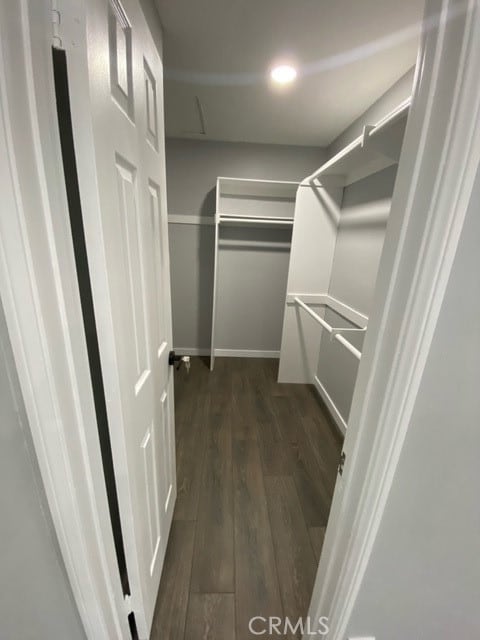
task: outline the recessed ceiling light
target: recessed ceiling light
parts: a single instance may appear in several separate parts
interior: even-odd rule
[[[289,65],[280,65],[275,67],[271,71],[271,79],[275,82],[279,84],[287,84],[293,82],[297,76],[297,72],[295,68]]]

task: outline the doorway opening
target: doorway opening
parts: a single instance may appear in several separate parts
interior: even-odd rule
[[[338,122],[334,146],[309,149],[300,138],[294,148],[265,140],[261,149],[212,140],[166,141],[166,157],[179,160],[167,167],[181,194],[208,168],[194,205],[174,200],[175,189],[168,186],[170,221],[167,217],[162,120],[163,61],[158,60],[141,12],[114,2],[97,25],[86,23],[103,48],[101,73],[87,46],[88,84],[83,76],[71,79],[75,140],[90,130],[86,153],[76,159],[83,198],[94,192],[91,207],[85,207],[77,268],[88,273],[87,256],[94,267],[88,277],[84,316],[87,334],[95,336],[89,357],[101,380],[97,412],[105,430],[106,482],[118,483],[111,502],[112,520],[120,509],[126,543],[122,549],[130,570],[130,584],[135,596],[139,634],[146,638],[153,618],[153,633],[165,635],[169,623],[189,626],[200,612],[215,606],[238,637],[252,632],[248,626],[255,616],[306,619],[327,523],[387,219],[404,128],[413,72],[401,81],[406,100],[392,114],[385,108],[365,112],[354,128],[362,132],[347,143]],[[182,405],[182,370],[177,373],[176,434],[173,429],[173,373],[165,360],[171,346],[180,355],[201,355],[211,347],[211,372],[194,359]],[[103,388],[117,410],[115,424],[107,424]],[[176,495],[174,445],[176,436],[178,495],[173,530],[169,533]],[[181,327],[198,330],[196,344],[182,340]],[[97,108],[90,114],[79,108],[86,93]],[[155,614],[154,605],[168,539],[169,545]],[[173,293],[173,344],[170,317],[170,279]],[[181,308],[184,300],[196,301],[198,309]],[[94,160],[99,174],[96,180],[87,165]],[[202,111],[202,98],[194,103]]]
[[[348,453],[343,448],[390,210],[410,107],[413,70],[382,99],[382,110],[367,110],[354,124],[359,134],[321,163],[304,152],[309,169],[296,167],[296,174],[274,178],[229,176],[229,155],[207,142],[166,140],[166,157],[170,175],[184,184],[197,171],[191,156],[217,171],[215,198],[199,198],[201,216],[171,216],[170,228],[174,344],[177,354],[193,356],[190,374],[180,368],[176,373],[177,505],[153,623],[153,639],[165,628],[170,635],[190,636],[197,625],[212,625],[220,637],[251,638],[271,618],[294,626],[293,637],[301,637],[306,628],[312,595],[335,487]],[[256,167],[258,151],[240,149],[232,143],[228,153]],[[169,190],[171,210],[181,200],[174,188]],[[398,99],[399,85],[405,98],[391,110],[391,99]],[[291,151],[276,151],[275,155],[292,162]],[[191,277],[186,275],[185,261],[194,260]],[[202,193],[211,194],[211,181],[205,180]],[[171,592],[182,595],[172,602]]]

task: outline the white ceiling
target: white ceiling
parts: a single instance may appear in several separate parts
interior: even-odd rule
[[[423,0],[155,0],[163,27],[166,79],[165,83],[166,129],[168,136],[234,141],[326,146],[406,72],[415,63],[420,22],[423,11]],[[299,76],[293,85],[281,89],[272,87],[268,76],[272,63],[293,62],[299,70]]]

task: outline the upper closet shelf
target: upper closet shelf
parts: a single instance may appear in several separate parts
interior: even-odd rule
[[[221,225],[286,227],[292,226],[296,192],[298,188],[299,182],[218,177],[217,182],[216,211],[216,222]]]
[[[408,98],[389,114],[375,125],[366,125],[361,135],[335,155],[314,173],[302,182],[302,186],[321,185],[322,179],[327,176],[335,178],[336,186],[345,186],[397,163],[399,160],[411,99]]]

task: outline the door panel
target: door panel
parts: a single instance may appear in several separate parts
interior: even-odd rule
[[[119,105],[130,118],[133,118],[133,83],[132,60],[132,31],[125,12],[120,3],[114,0],[110,2],[108,9],[108,27],[109,33],[108,37],[109,49],[110,71],[110,83],[112,95]]]
[[[125,294],[126,312],[131,316],[130,320],[132,329],[130,339],[135,349],[135,363],[131,370],[135,381],[135,396],[139,393],[150,372],[147,312],[148,307],[147,294],[145,288],[145,257],[143,243],[142,214],[139,210],[136,193],[136,169],[132,166],[128,166],[127,162],[117,155],[116,160],[117,183],[118,189],[118,211],[122,233],[121,239],[124,256],[126,278],[125,283],[126,289]]]
[[[148,638],[176,497],[175,470],[173,376],[167,357],[172,344],[163,117],[162,64],[137,0],[88,0],[84,3],[64,0],[61,12],[70,17],[73,38],[65,37],[71,92],[72,117],[91,284],[94,302],[116,482],[132,603],[140,638]]]

